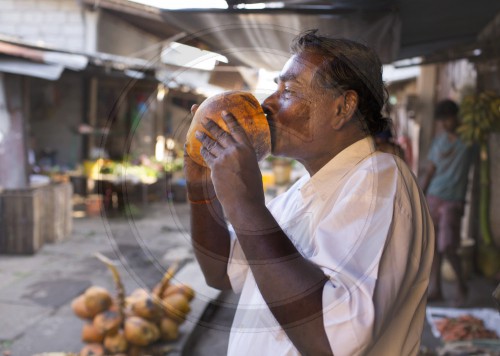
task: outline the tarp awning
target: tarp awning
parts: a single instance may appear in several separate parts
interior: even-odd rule
[[[23,59],[13,58],[0,58],[0,72],[7,73],[29,76],[53,81],[59,79],[61,75],[64,70],[64,66],[56,64],[39,63]]]
[[[54,64],[63,66],[73,70],[80,70],[85,69],[88,63],[88,58],[83,55],[54,51],[47,51],[14,44],[5,42],[0,42],[0,53],[13,56],[25,58],[31,60],[48,64]]]
[[[122,73],[126,76],[138,79],[142,79],[146,77],[146,73],[150,72],[154,74],[155,66],[143,59],[120,56],[106,53],[96,52],[90,54],[73,52],[40,47],[30,43],[17,41],[0,35],[0,72],[4,72],[41,78],[49,80],[58,80],[65,68],[75,71],[79,71],[88,69],[92,66],[97,67],[103,67],[107,70],[113,70]]]
[[[16,44],[0,41],[0,52],[3,56],[0,59],[0,72],[4,72],[9,73],[36,77],[49,80],[58,80],[65,68],[76,70],[82,70],[86,68],[89,60],[86,56],[75,54],[53,51],[46,51]]]

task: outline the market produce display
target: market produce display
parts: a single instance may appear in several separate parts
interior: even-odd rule
[[[137,183],[141,182],[147,184],[151,184],[157,181],[165,172],[173,170],[172,162],[169,162],[169,166],[167,167],[166,163],[156,161],[156,160],[145,157],[143,157],[140,162],[131,162],[125,158],[121,161],[115,161],[108,159],[104,159],[100,158],[94,161],[85,160],[84,165],[84,173],[88,178],[96,180],[105,179],[119,182],[120,181],[129,181]],[[182,164],[179,168],[178,160],[174,169],[178,170],[182,169]]]
[[[229,131],[220,113],[225,110],[234,115],[247,134],[256,152],[258,160],[265,158],[271,151],[271,136],[268,121],[259,102],[251,93],[242,91],[228,91],[210,97],[203,101],[197,110],[194,116],[190,127],[187,134],[187,139],[186,150],[189,156],[198,164],[205,166],[206,165],[200,153],[201,145],[194,135],[196,131],[208,132],[203,128],[203,124],[207,122],[209,118],[213,120],[226,131]]]
[[[97,286],[91,286],[84,293],[73,300],[71,306],[74,314],[85,321],[82,328],[81,340],[87,344],[80,352],[80,356],[117,355],[142,355],[148,347],[156,343],[176,340],[179,336],[179,327],[191,310],[190,303],[195,294],[192,288],[184,284],[170,284],[171,280],[177,270],[178,263],[171,265],[160,282],[155,287],[151,292],[145,289],[136,289],[127,297],[117,269],[113,262],[101,254],[95,255],[108,266],[112,273],[116,288],[114,297],[107,289]]]
[[[459,341],[481,339],[498,339],[498,335],[493,331],[486,328],[482,320],[468,314],[454,318],[444,318],[436,321],[436,326],[440,333],[444,342]]]

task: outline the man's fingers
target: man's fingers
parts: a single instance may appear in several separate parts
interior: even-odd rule
[[[200,131],[196,131],[195,136],[200,142],[201,143],[203,148],[207,149],[212,155],[218,156],[223,148],[216,140],[214,140],[205,133]]]
[[[229,146],[230,144],[234,142],[234,141],[229,133],[228,133],[224,130],[214,121],[210,119],[203,125],[203,126],[210,134],[221,146],[225,148]]]
[[[237,141],[241,143],[248,143],[249,141],[247,136],[243,128],[232,114],[224,110],[221,114],[224,121],[228,127],[231,134],[233,138]]]
[[[201,155],[211,170],[213,162],[216,156],[212,151],[213,149],[214,153],[217,149],[217,142],[213,140],[207,135],[203,132],[199,131],[196,131],[195,136],[200,142],[202,145],[200,152]],[[219,145],[219,149],[221,148]]]
[[[207,149],[208,148],[202,147],[200,151],[200,153],[203,158],[209,167],[210,168],[212,167],[213,161],[216,157]]]

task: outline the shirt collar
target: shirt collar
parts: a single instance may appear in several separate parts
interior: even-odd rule
[[[354,143],[343,150],[334,157],[308,180],[301,188],[301,194],[304,199],[316,193],[320,195],[324,200],[333,184],[337,182],[363,160],[375,151],[375,144],[372,137],[368,136]]]

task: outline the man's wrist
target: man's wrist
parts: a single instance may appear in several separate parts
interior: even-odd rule
[[[215,190],[211,182],[209,184],[208,182],[203,184],[193,184],[187,183],[187,189],[188,199],[190,202],[209,201],[213,200],[216,197]]]
[[[252,202],[250,203],[241,203],[238,209],[231,209],[227,214],[228,219],[237,233],[252,235],[260,235],[274,232],[280,228],[272,215],[267,208],[265,204],[257,202]],[[247,218],[251,215],[252,219]]]
[[[200,200],[193,200],[188,197],[188,199],[191,204],[200,205],[205,205],[212,204],[215,200],[218,197],[214,196],[212,198]]]

